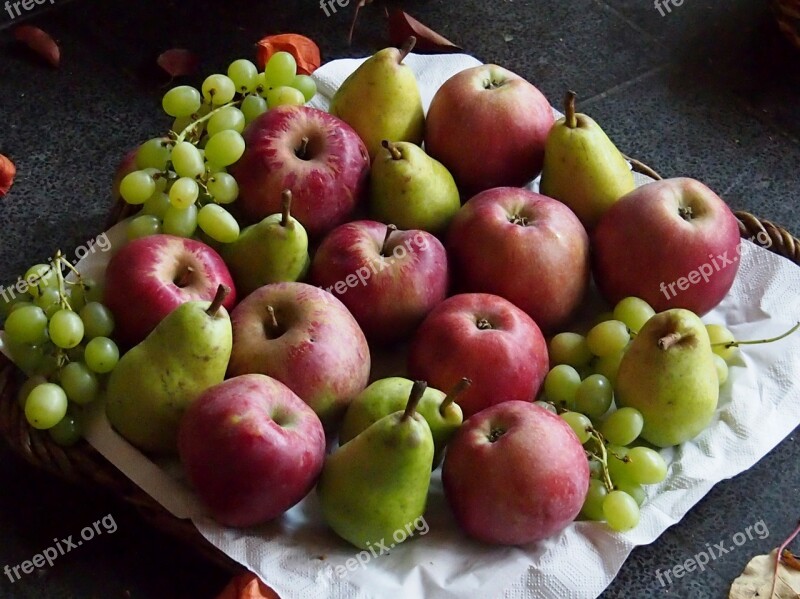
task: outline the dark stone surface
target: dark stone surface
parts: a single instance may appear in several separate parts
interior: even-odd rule
[[[485,61],[497,62],[532,80],[556,105],[567,86],[579,92],[583,108],[595,117],[623,150],[647,162],[666,175],[688,175],[706,181],[735,208],[747,209],[799,232],[800,160],[800,72],[797,53],[779,39],[765,4],[757,0],[687,1],[662,18],[651,2],[636,0],[465,1],[409,0],[402,7]],[[51,10],[36,6],[27,17],[60,40],[63,64],[59,70],[48,69],[16,45],[7,31],[0,31],[0,151],[15,160],[20,171],[13,191],[0,202],[0,282],[7,283],[58,248],[72,249],[101,231],[109,203],[109,186],[114,167],[125,150],[165,127],[158,105],[163,88],[140,74],[160,51],[175,46],[196,49],[203,59],[201,74],[224,68],[232,58],[250,55],[252,42],[268,32],[299,31],[319,41],[325,59],[370,54],[382,44],[383,12],[379,5],[365,8],[352,46],[347,47],[346,32],[354,3],[328,18],[314,1],[280,3],[233,0],[226,2],[57,0]],[[59,539],[111,513],[118,527],[12,585],[0,572],[0,598],[213,597],[227,581],[225,573],[207,564],[179,543],[142,525],[134,511],[97,489],[78,489],[31,469],[2,446],[0,460],[0,566],[18,564]],[[717,485],[688,515],[653,544],[635,549],[603,598],[721,598],[750,557],[776,546],[792,529],[799,515],[791,508],[800,483],[800,450],[796,431],[750,471]],[[655,575],[691,557],[762,520],[770,533],[714,560],[704,572],[693,572],[662,587]],[[0,30],[22,22],[1,11]]]

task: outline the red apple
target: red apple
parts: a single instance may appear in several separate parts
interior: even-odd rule
[[[336,295],[355,317],[368,339],[384,343],[395,341],[409,336],[429,312],[446,297],[448,284],[447,255],[442,243],[431,234],[421,230],[393,231],[384,224],[375,221],[363,220],[341,225],[328,234],[317,250],[311,268],[311,279],[313,283]]]
[[[492,405],[509,400],[533,401],[549,369],[548,351],[540,329],[528,315],[508,301],[496,295],[484,294],[463,294],[450,297],[439,305],[429,314],[416,333],[409,349],[408,366],[410,378],[424,380],[437,389],[452,389],[464,376],[472,381],[471,386],[459,395],[458,402],[466,418]]]
[[[425,147],[429,154],[444,164],[467,196],[497,186],[520,186],[535,178],[543,167],[545,141],[554,122],[553,112],[546,98],[538,89],[521,77],[497,65],[488,64],[469,68],[454,75],[441,86],[432,100],[426,119]]]
[[[371,362],[366,338],[353,317],[341,301],[326,291],[305,283],[276,283],[261,287],[246,297],[232,312],[233,347],[227,376],[260,373],[273,377],[284,383],[314,410],[327,430],[333,430],[352,399],[367,386]]]
[[[269,110],[251,123],[244,132],[246,150],[232,171],[239,185],[240,195],[237,204],[250,222],[259,221],[267,216],[281,211],[282,192],[288,188],[292,193],[292,213],[304,226],[310,236],[318,236],[346,221],[365,192],[370,163],[366,147],[354,130],[339,118],[314,108],[302,106],[281,106]]]
[[[445,495],[459,525],[468,535],[483,542],[507,545],[524,545],[555,535],[575,519],[583,504],[589,486],[589,466],[582,445],[568,424],[560,417],[529,402],[509,401],[493,406],[474,415],[465,422],[448,445],[442,473]]]
[[[104,302],[114,315],[115,324],[114,337],[121,345],[129,347],[141,342],[167,314],[183,303],[200,300],[213,301],[220,284],[229,287],[231,292],[222,304],[229,310],[236,304],[236,295],[232,276],[222,259],[214,249],[199,241],[162,234],[132,240],[121,248],[112,258],[107,266],[104,296]]]
[[[275,518],[300,501],[312,488],[322,468],[326,447],[325,435],[318,417],[296,394],[279,381],[263,375],[246,375],[227,380],[205,391],[187,410],[182,418],[179,431],[179,454],[190,482],[217,521],[224,526],[245,527],[257,525]]]
[[[689,178],[675,178],[652,183],[639,187],[616,202],[602,217],[592,234],[593,268],[594,279],[603,296],[612,304],[629,295],[645,299],[658,313],[673,308],[685,308],[702,316],[720,303],[732,285],[739,267],[740,235],[737,220],[725,202],[709,188],[700,182]]]
[[[448,232],[448,249],[456,284],[465,291],[491,293],[504,297],[529,314],[543,331],[552,332],[568,321],[583,300],[589,285],[590,275],[589,241],[585,229],[575,214],[562,203],[526,189],[505,187],[487,190],[470,199],[457,213]]]

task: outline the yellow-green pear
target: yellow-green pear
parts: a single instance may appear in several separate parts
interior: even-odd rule
[[[565,102],[565,116],[554,124],[547,138],[540,187],[541,193],[562,202],[572,209],[587,229],[592,229],[604,212],[617,200],[635,188],[632,170],[624,157],[597,123],[585,114],[576,113],[574,92],[568,92]]]
[[[411,36],[401,48],[384,48],[361,64],[341,85],[332,99],[329,112],[347,122],[358,134],[365,144],[372,160],[381,149],[382,140],[387,139],[421,144],[424,136],[424,112],[417,82],[412,70],[402,62],[415,45],[416,38]]]
[[[718,376],[706,327],[697,315],[686,309],[671,309],[651,317],[644,325],[631,343],[620,363],[615,386],[615,397],[618,407],[634,407],[642,413],[644,421],[641,437],[653,445],[664,447],[680,444],[695,437],[709,425],[717,407],[719,394]]]
[[[121,358],[109,377],[106,395],[106,414],[113,427],[132,444],[145,451],[166,454],[177,452],[177,436],[179,421],[185,410],[202,392],[224,380],[232,348],[232,330],[229,316],[222,303],[231,290],[222,285],[213,301],[193,301],[182,304],[167,315],[144,340],[129,351]]]

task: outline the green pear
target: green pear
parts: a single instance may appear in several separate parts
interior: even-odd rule
[[[706,327],[697,315],[685,309],[671,309],[651,317],[645,324],[631,343],[620,363],[615,386],[615,396],[618,407],[634,407],[643,414],[644,427],[640,437],[652,444],[661,447],[676,445],[695,437],[708,426],[716,410],[719,394],[718,376]]]
[[[416,39],[412,35],[401,48],[384,48],[361,64],[342,84],[332,98],[329,112],[347,122],[358,134],[364,142],[372,160],[381,149],[381,142],[385,139],[404,141],[421,144],[424,136],[424,112],[417,82],[412,70],[402,62],[415,45]]]
[[[404,409],[406,405],[414,384],[411,380],[401,377],[391,377],[375,381],[353,399],[344,417],[339,435],[339,442],[342,446],[385,416]],[[430,427],[434,443],[434,456],[432,465],[434,469],[441,463],[445,447],[462,423],[463,419],[462,411],[454,399],[470,385],[469,379],[462,379],[450,393],[447,394],[428,386],[415,409],[423,416]]]
[[[245,295],[266,284],[280,282],[295,282],[304,278],[310,264],[308,235],[303,225],[290,215],[292,195],[288,189],[283,194],[282,212],[270,215],[259,222],[244,229],[236,241],[223,246],[222,255],[231,272],[238,290]]]
[[[371,544],[396,542],[393,536],[396,531],[403,530],[408,534],[408,526],[424,515],[430,481],[434,444],[430,428],[425,419],[415,411],[426,387],[426,383],[416,382],[413,388],[404,411],[397,411],[382,418],[339,448],[327,458],[317,485],[317,491],[323,516],[331,528],[341,537],[357,547],[367,549]]]
[[[145,339],[122,357],[109,377],[106,394],[106,414],[111,424],[123,437],[142,450],[157,453],[175,453],[177,449],[177,434],[180,418],[187,407],[205,390],[223,381],[230,357],[232,345],[232,331],[229,316],[222,303],[230,291],[227,287],[221,286],[213,302],[193,301],[182,304],[167,315]]]
[[[544,161],[539,192],[562,202],[572,209],[587,229],[591,229],[607,209],[620,198],[635,188],[633,173],[624,157],[596,122],[585,114],[575,114],[575,92],[568,92],[565,102],[565,116],[554,124],[546,140]]]
[[[370,178],[370,190],[371,210],[375,218],[383,222],[395,224],[399,229],[421,229],[435,234],[444,231],[461,206],[459,192],[453,177],[441,163],[428,155],[419,146],[409,142],[393,142],[382,140],[383,148],[373,160]]]

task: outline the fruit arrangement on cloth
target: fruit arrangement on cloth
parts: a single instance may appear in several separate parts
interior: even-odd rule
[[[440,467],[446,502],[463,533],[488,544],[524,545],[556,535],[577,518],[602,522],[619,533],[636,527],[651,486],[663,482],[671,466],[659,450],[694,440],[710,423],[739,342],[724,326],[703,324],[701,317],[721,302],[735,281],[741,245],[737,221],[724,201],[699,181],[680,177],[636,187],[629,163],[595,121],[575,110],[575,93],[567,93],[564,118],[556,120],[547,100],[532,84],[498,65],[473,66],[454,75],[435,92],[426,116],[415,74],[403,62],[415,44],[412,37],[401,49],[383,49],[360,65],[332,96],[329,113],[306,105],[316,94],[315,78],[297,74],[294,55],[276,51],[261,71],[246,58],[231,63],[226,74],[212,74],[197,88],[181,84],[163,95],[163,110],[174,120],[167,134],[143,142],[120,166],[114,192],[136,212],[124,221],[126,242],[115,250],[101,281],[89,280],[59,254],[50,265],[34,265],[15,298],[3,298],[4,349],[28,376],[19,397],[29,423],[65,445],[79,440],[82,408],[100,396],[108,421],[123,438],[149,456],[178,456],[194,490],[219,524],[249,528],[277,518],[313,492],[330,530],[361,550],[377,546],[425,517],[432,473]],[[541,174],[540,193],[524,187]]]

